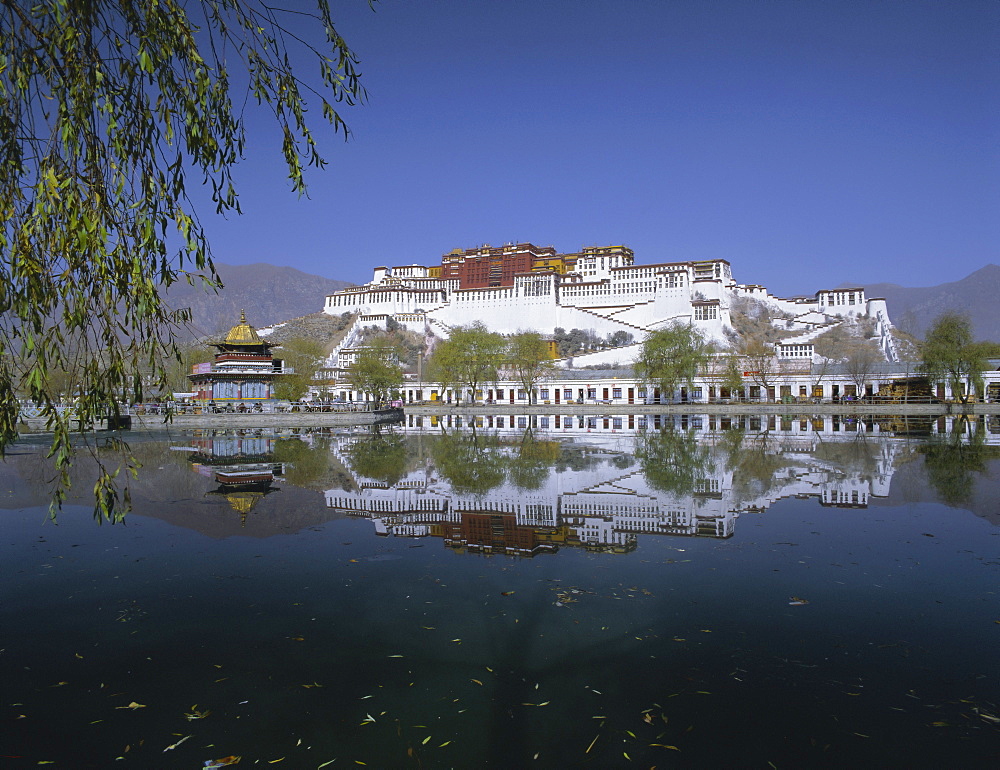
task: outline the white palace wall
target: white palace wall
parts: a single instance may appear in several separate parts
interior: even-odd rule
[[[770,294],[764,286],[735,284],[726,260],[645,265],[621,264],[616,260],[611,268],[590,261],[580,273],[533,272],[516,275],[512,286],[460,289],[458,279],[431,278],[427,266],[376,267],[372,282],[328,295],[323,310],[332,315],[350,311],[364,316],[391,317],[413,331],[433,330],[437,336],[446,336],[451,328],[481,322],[492,331],[509,334],[532,329],[548,335],[556,328],[590,330],[603,337],[618,331],[630,332],[637,343],[649,332],[676,322],[694,325],[709,339],[725,345],[727,329],[732,328],[731,305],[738,297],[751,297],[793,318],[783,323],[807,336],[834,320],[865,314],[874,318],[878,342],[888,361],[898,360],[891,332],[892,327],[884,300],[867,300],[862,289],[822,290],[812,298],[781,299]],[[622,357],[637,352],[633,348],[619,350],[613,360],[630,363]],[[786,338],[783,343],[794,346],[796,338]]]

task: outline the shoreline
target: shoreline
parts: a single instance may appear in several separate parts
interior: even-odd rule
[[[1000,404],[827,404],[714,404],[698,403],[659,405],[635,404],[495,404],[457,405],[438,402],[434,404],[410,404],[401,409],[388,409],[375,412],[320,412],[175,415],[168,423],[159,415],[132,416],[131,431],[161,431],[212,428],[275,428],[351,427],[396,423],[409,415],[628,415],[682,414],[735,415],[819,415],[823,414],[897,416],[969,416],[1000,415]],[[23,436],[51,433],[40,418],[21,422],[18,432]]]
[[[728,404],[693,403],[681,404],[538,404],[530,405],[508,404],[492,404],[458,405],[439,403],[433,404],[411,404],[403,407],[407,414],[431,415],[436,414],[502,415],[517,414],[585,414],[592,415],[615,414],[742,414],[755,415],[784,414],[788,415],[815,414],[929,416],[967,415],[972,416],[1000,414],[1000,403],[980,404],[941,403],[937,404],[866,404],[862,403],[842,404],[825,403],[817,404],[750,403]]]

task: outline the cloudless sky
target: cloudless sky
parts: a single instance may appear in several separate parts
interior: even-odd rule
[[[639,263],[726,258],[738,282],[763,284],[780,295],[810,293],[846,282],[935,285],[1000,261],[1000,4],[994,0],[830,2],[680,0],[382,0],[372,12],[364,0],[331,0],[336,26],[360,59],[369,101],[342,112],[353,132],[349,143],[330,137],[320,144],[329,168],[309,174],[310,199],[298,199],[289,189],[275,132],[250,124],[251,144],[237,175],[245,216],[207,222],[217,261],[235,264],[268,262],[351,282],[368,282],[374,265],[435,264],[450,249],[523,240],[572,252],[585,245],[628,244]]]

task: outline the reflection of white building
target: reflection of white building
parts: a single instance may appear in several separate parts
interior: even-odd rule
[[[637,429],[579,427],[575,417],[567,428],[535,429],[534,440],[557,441],[572,436],[587,453],[586,469],[552,466],[537,490],[525,491],[506,481],[482,494],[460,494],[429,464],[392,485],[357,477],[357,491],[330,490],[325,494],[328,507],[372,519],[377,533],[384,536],[420,537],[437,536],[451,546],[492,553],[500,552],[527,555],[567,545],[621,553],[635,548],[639,537],[655,535],[725,538],[733,536],[741,513],[761,513],[782,498],[809,497],[833,507],[866,507],[871,498],[887,496],[895,462],[908,442],[867,436],[878,432],[875,425],[852,424],[850,430],[826,417],[808,421],[808,430],[800,431],[799,420],[781,430],[745,434],[744,451],[781,459],[766,485],[733,467],[722,447],[725,434],[717,416],[684,417],[687,428],[712,453],[714,472],[696,481],[692,494],[668,494],[651,487],[632,454]],[[411,434],[440,433],[443,423],[412,421],[403,431]],[[501,437],[521,437],[524,428],[502,427],[490,431]],[[344,438],[334,450],[347,468],[351,464],[341,449],[356,438]],[[502,453],[516,451],[517,442],[510,441],[495,450]],[[663,416],[665,420],[681,421],[681,415]]]

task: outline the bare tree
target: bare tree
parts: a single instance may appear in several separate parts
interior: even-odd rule
[[[747,366],[747,376],[755,383],[761,386],[764,390],[765,399],[770,399],[770,389],[774,387],[776,378],[780,371],[780,367],[773,346],[759,340],[752,340],[745,347],[742,354]]]
[[[859,396],[863,396],[865,392],[865,387],[869,382],[877,365],[885,360],[884,357],[874,344],[867,340],[858,340],[845,358],[845,368],[848,375],[856,387]]]

